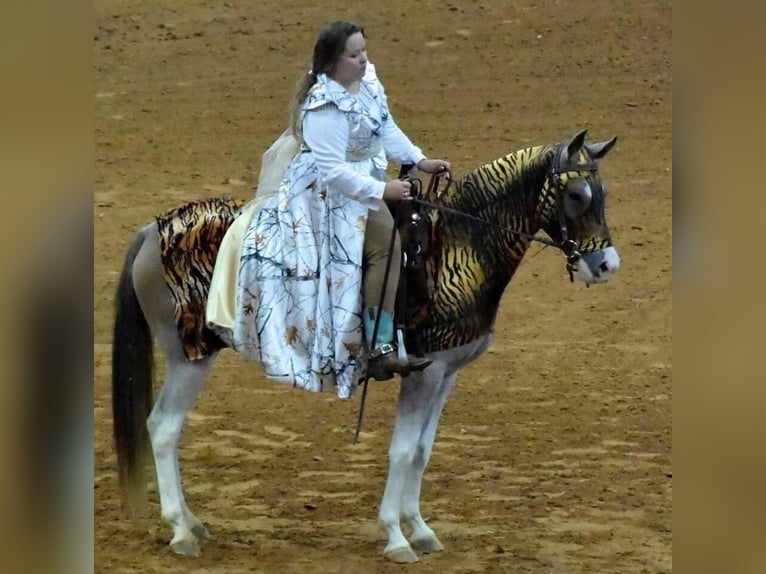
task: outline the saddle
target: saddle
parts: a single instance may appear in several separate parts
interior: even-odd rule
[[[434,302],[441,254],[436,211],[426,205],[412,201],[386,202],[396,223],[400,238],[402,257],[401,270],[396,301],[395,320],[397,329],[402,329],[405,336],[405,343],[409,351],[422,357],[423,351],[416,336],[417,328],[430,317]],[[423,192],[421,181],[413,176],[414,165],[408,164],[401,167],[399,179],[408,179],[412,184],[411,196],[416,199],[429,201],[434,193],[439,182],[437,177],[432,180],[427,191]]]
[[[227,345],[218,335],[207,327],[205,320],[205,309],[215,262],[225,233],[239,215],[245,202],[241,200],[214,198],[183,204],[156,217],[165,279],[174,300],[175,318],[186,358],[192,361],[204,358]],[[406,348],[417,356],[423,353],[416,334],[419,327],[430,317],[438,278],[437,273],[440,266],[440,247],[436,212],[424,205],[409,201],[388,205],[397,223],[402,249],[403,259],[395,313],[395,325],[404,332]],[[423,194],[419,180],[413,179],[412,195],[416,198],[429,199],[429,193]]]

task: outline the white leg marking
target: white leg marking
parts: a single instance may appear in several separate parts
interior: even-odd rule
[[[177,553],[185,555],[199,555],[199,545],[196,538],[208,538],[209,534],[204,526],[188,509],[183,495],[178,457],[178,443],[187,413],[191,408],[203,384],[208,368],[207,364],[185,362],[181,364],[168,360],[167,376],[157,401],[147,422],[155,461],[162,516],[166,523],[173,528],[174,536],[170,543],[171,548]]]
[[[402,503],[409,476],[414,462],[419,455],[420,437],[429,424],[433,406],[436,402],[445,370],[440,363],[435,363],[428,369],[403,380],[401,384],[396,418],[389,453],[389,473],[378,516],[379,524],[386,532],[388,543],[383,552],[387,559],[397,562],[410,562],[418,559],[401,530],[400,519],[402,512]]]
[[[439,386],[435,399],[431,405],[429,415],[419,438],[416,455],[413,459],[402,496],[401,516],[409,523],[413,530],[411,541],[412,546],[419,551],[425,553],[437,552],[443,550],[443,546],[433,531],[423,519],[419,507],[423,474],[431,455],[439,420],[448,396],[456,380],[457,372],[445,377]]]

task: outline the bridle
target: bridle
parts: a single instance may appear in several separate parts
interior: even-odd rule
[[[576,171],[598,172],[598,167],[595,161],[582,164],[571,164],[567,162],[566,144],[561,144],[554,148],[548,179],[556,188],[556,206],[562,239],[560,243],[493,223],[465,212],[434,203],[441,180],[446,179],[447,184],[441,193],[446,193],[453,182],[452,178],[447,178],[448,171],[432,174],[426,193],[422,194],[422,182],[419,178],[406,175],[414,168],[413,164],[401,165],[399,179],[404,179],[411,182],[413,188],[412,199],[413,203],[458,216],[507,233],[526,238],[531,241],[558,248],[565,254],[570,281],[574,282],[574,274],[575,265],[582,257],[575,241],[569,238],[569,232],[564,205],[564,196],[566,185],[561,176],[566,173]],[[397,225],[393,226],[384,282],[381,289],[381,299],[379,309],[383,308],[383,300],[391,262],[391,255],[397,232]],[[354,444],[358,441],[369,385],[364,384],[355,434],[353,440]],[[380,317],[380,312],[373,328],[372,340],[376,338]],[[416,212],[411,212],[412,223],[419,223],[421,215]]]
[[[567,258],[567,270],[570,278],[570,282],[574,282],[574,274],[575,264],[582,258],[582,254],[578,251],[576,242],[570,236],[565,214],[564,198],[566,183],[562,181],[562,174],[575,171],[579,172],[583,171],[598,172],[598,164],[594,161],[582,164],[568,163],[568,155],[565,144],[561,144],[555,150],[549,174],[549,179],[556,188],[556,204],[562,241],[558,246]]]
[[[413,203],[455,215],[507,233],[523,237],[531,241],[558,248],[563,252],[567,259],[567,270],[571,282],[574,282],[574,272],[576,264],[583,256],[577,249],[577,244],[570,236],[564,205],[564,197],[566,185],[561,176],[569,172],[579,172],[583,171],[598,172],[598,164],[594,161],[583,163],[569,163],[566,144],[560,144],[554,150],[548,175],[548,179],[555,188],[556,198],[556,207],[562,240],[558,243],[551,240],[496,224],[472,215],[465,212],[434,203],[432,199],[436,197],[437,192],[442,180],[447,179],[447,184],[442,193],[446,192],[454,181],[450,178],[446,178],[448,172],[444,171],[432,174],[426,193],[421,196],[422,183],[420,179],[411,177],[404,178],[413,183]],[[421,217],[413,213],[413,217]]]

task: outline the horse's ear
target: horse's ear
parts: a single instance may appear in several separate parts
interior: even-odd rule
[[[612,148],[616,144],[617,140],[617,135],[611,139],[607,141],[587,144],[585,146],[591,158],[595,160],[603,158]]]
[[[570,140],[566,145],[567,147],[567,157],[571,158],[575,156],[581,149],[584,143],[587,132],[587,128],[576,133]]]

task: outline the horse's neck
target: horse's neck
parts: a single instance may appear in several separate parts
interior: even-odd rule
[[[549,166],[546,156],[549,146],[540,146],[521,150],[489,163],[467,174],[457,182],[453,190],[440,200],[451,208],[473,216],[492,225],[454,215],[442,216],[440,230],[442,234],[442,273],[456,275],[475,290],[483,283],[489,282],[498,288],[497,302],[521,261],[530,243],[529,238],[510,233],[504,230],[518,231],[528,236],[534,235],[541,225],[538,219],[541,194]],[[449,252],[464,254],[470,251],[481,264],[481,278],[469,273],[457,273],[449,268]]]
[[[440,212],[438,228],[441,258],[434,303],[429,319],[419,335],[429,351],[453,348],[469,342],[488,332],[494,322],[500,299],[529,246],[530,239],[458,215]],[[535,216],[547,169],[545,156],[548,146],[521,150],[487,164],[461,178],[456,184],[438,199],[441,204],[510,230],[532,235],[538,230],[540,225]]]

